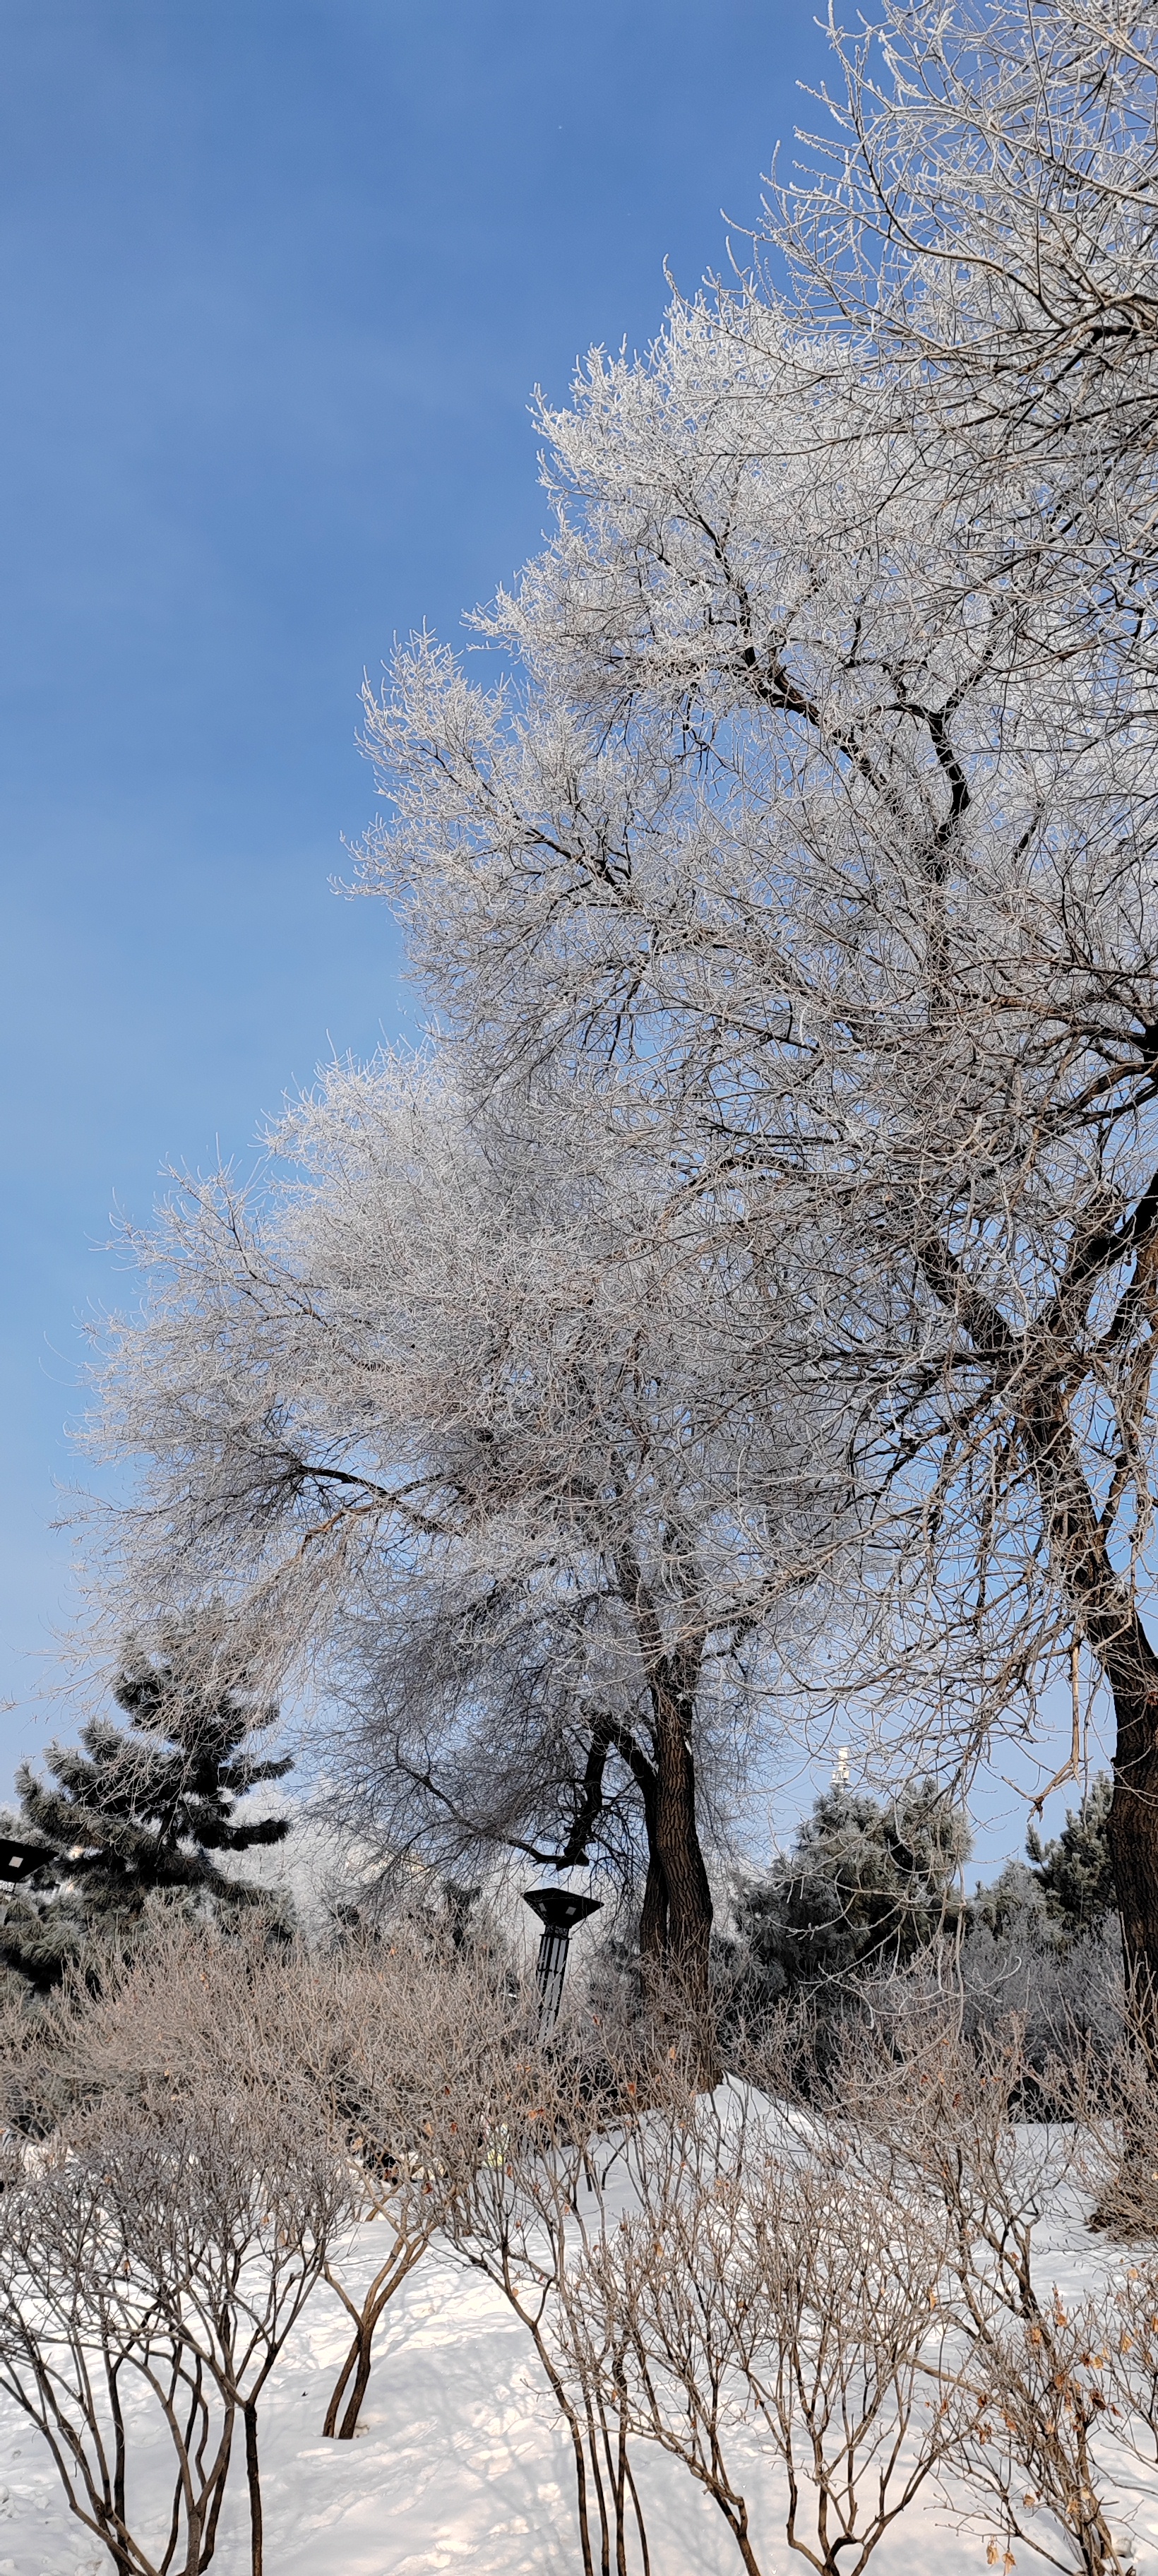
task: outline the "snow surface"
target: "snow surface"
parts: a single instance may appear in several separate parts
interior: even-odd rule
[[[428,2571],[462,2570],[472,2576],[574,2576],[580,2565],[570,2451],[526,2334],[497,2291],[436,2245],[399,2291],[379,2329],[374,2373],[358,2435],[351,2444],[322,2439],[320,2430],[330,2389],[349,2340],[346,2314],[323,2284],[308,2306],[262,2402],[261,2435],[267,2576],[428,2576]],[[108,2576],[111,2562],[69,2513],[48,2449],[8,2400],[0,2401],[0,2576]],[[653,2576],[737,2576],[742,2561],[718,2511],[683,2469],[640,2442],[632,2455],[647,2519]],[[955,2527],[946,2502],[928,2488],[874,2553],[873,2576],[969,2576],[986,2566],[986,2533]],[[753,2451],[748,2491],[755,2543],[767,2576],[805,2568],[786,2548],[774,2476]],[[1064,2293],[1089,2289],[1108,2258],[1070,2216],[1055,2226],[1051,2271]],[[223,2576],[248,2576],[249,2546],[244,2477],[237,2461],[213,2566]],[[1121,2524],[1136,2537],[1138,2576],[1158,2576],[1158,2493],[1140,2493]],[[141,2421],[129,2469],[145,2506],[171,2455]],[[362,2228],[343,2272],[352,2283],[380,2259],[381,2229]],[[1020,2566],[1042,2565],[1019,2549]]]

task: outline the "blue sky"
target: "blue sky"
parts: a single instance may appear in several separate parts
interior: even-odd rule
[[[810,113],[795,84],[821,74],[824,46],[800,0],[409,0],[2,0],[0,516],[5,613],[0,630],[0,828],[4,913],[4,1260],[0,1267],[3,1417],[0,1776],[69,1716],[41,1698],[70,1591],[56,1485],[77,1473],[65,1429],[77,1412],[78,1316],[119,1294],[107,1245],[113,1204],[145,1217],[162,1167],[246,1153],[264,1115],[330,1051],[367,1053],[414,1008],[386,908],[340,901],[329,885],[373,806],[371,777],[354,750],[360,680],[423,618],[444,634],[536,545],[544,521],[527,400],[536,382],[561,397],[576,355],[593,342],[644,344],[663,314],[665,259],[686,289],[726,257],[723,214],[750,224],[776,140]]]

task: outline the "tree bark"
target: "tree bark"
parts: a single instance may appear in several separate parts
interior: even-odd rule
[[[649,1853],[639,1931],[640,1957],[655,1968],[661,1967],[667,1955],[668,1919],[668,1902],[666,1881],[661,1861],[655,1848],[653,1833],[648,1833]]]
[[[713,1908],[696,1822],[694,1761],[690,1742],[691,1709],[653,1688],[656,1785],[650,1829],[650,1859],[640,1931],[641,1966],[645,1993],[659,2016],[667,2018],[690,2051],[697,2084],[709,2090],[720,2080],[720,2060],[711,2007],[710,1948]]]
[[[710,1941],[713,1907],[696,1822],[694,1761],[690,1741],[691,1709],[673,1700],[661,1686],[656,1692],[656,1777],[654,1851],[658,1870],[662,1875],[665,1906],[664,1962],[670,1974],[686,1988],[695,2004],[706,2006],[708,1998]]]
[[[351,2441],[356,2430],[361,2408],[370,2380],[372,2364],[372,2348],[375,2319],[373,2324],[360,2329],[353,2348],[356,2370],[353,2392],[342,2419],[337,2438]]]
[[[257,2414],[256,2402],[252,2400],[244,2406],[245,2449],[250,2515],[251,2576],[263,2576],[263,2520],[258,2449]]]
[[[697,2015],[706,2016],[709,1997],[709,1959],[713,1907],[697,1827],[693,1751],[694,1695],[702,1652],[700,1623],[692,1615],[687,1636],[668,1647],[657,1606],[632,1550],[624,1549],[617,1562],[621,1593],[635,1623],[651,1699],[653,1760],[644,1789],[649,1864],[640,1931],[641,1958],[684,1990]],[[694,1584],[689,1586],[688,1609],[695,1614]]]
[[[1082,1466],[1069,1417],[1053,1412],[1046,1426],[1035,1412],[1027,1422],[1027,1438],[1046,1512],[1053,1560],[1075,1614],[1075,1626],[1107,1679],[1115,1709],[1116,1739],[1112,1755],[1113,1786],[1108,1833],[1126,1968],[1138,2008],[1152,2041],[1158,2041],[1158,1660],[1139,1613],[1132,1588],[1116,1573]]]
[[[673,1938],[682,1951],[690,1942],[693,1953],[702,1950],[705,1980],[713,1909],[696,1826],[694,1766],[690,1752],[690,1710],[682,1712],[653,1685],[653,1762],[644,1757],[627,1727],[609,1720],[612,1741],[631,1771],[642,1799],[648,1860],[639,1931],[641,1959],[656,1973],[673,1967]]]
[[[1108,1837],[1127,1968],[1148,2026],[1158,2039],[1158,1674],[1153,1691],[1139,1700],[1114,1689],[1117,1734],[1113,1766],[1114,1785],[1108,1820]]]
[[[699,2080],[709,2087],[719,2079],[718,2055],[711,2023],[710,1988],[710,1940],[714,1910],[696,1822],[694,1757],[691,1748],[691,1709],[653,1683],[654,1765],[633,1764],[644,1802],[648,1860],[639,1934],[643,1986],[659,2009],[674,2009],[680,2024],[692,2038]]]
[[[1073,1614],[1075,1630],[1096,1660],[1112,1693],[1116,1721],[1109,1840],[1126,1969],[1139,2019],[1152,2052],[1158,2052],[1158,1659],[1139,1614],[1134,1587],[1118,1575],[1110,1559],[1107,1534],[1095,1504],[1067,1406],[1067,1338],[1059,1302],[1044,1325],[1028,1335],[1015,1334],[991,1302],[967,1282],[957,1257],[931,1235],[922,1242],[919,1258],[931,1287],[962,1324],[1008,1410],[1008,1419],[1035,1477],[1049,1544],[1051,1569]]]

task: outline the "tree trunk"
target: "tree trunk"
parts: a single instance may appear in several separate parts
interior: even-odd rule
[[[674,1977],[687,1987],[694,2002],[707,2004],[710,1938],[713,1916],[711,1896],[696,1824],[694,1764],[690,1740],[691,1712],[662,1693],[657,1710],[654,1851],[662,1875],[666,1902],[665,1963]]]
[[[212,2495],[200,2554],[195,2562],[199,2576],[207,2569],[214,2554],[218,2526],[225,2493],[231,2455],[236,2412],[234,2401],[226,2406],[226,2416],[217,2461],[213,2475]]]
[[[1158,1660],[1136,1608],[1111,1569],[1096,1523],[1089,1534],[1096,1543],[1072,1552],[1067,1588],[1076,1613],[1076,1625],[1109,1685],[1115,1709],[1116,1739],[1112,1755],[1113,1784],[1108,1835],[1126,1967],[1143,2020],[1158,2041]]]
[[[696,1824],[694,1764],[689,1733],[691,1713],[665,1695],[656,1694],[656,1786],[649,1867],[640,1939],[644,1983],[657,2010],[671,2014],[676,2028],[691,2048],[697,2082],[708,2090],[720,2079],[719,2055],[711,2017],[710,1946],[713,1906]]]
[[[634,1619],[648,1681],[652,1710],[653,1763],[632,1765],[643,1791],[649,1862],[640,1932],[641,1956],[684,1987],[696,2006],[706,2010],[709,1990],[709,1950],[713,1908],[696,1823],[694,1761],[692,1751],[695,1689],[702,1649],[685,1643],[668,1652],[658,1611],[634,1553],[626,1548],[617,1560],[622,1596]]]
[[[360,2337],[354,2388],[341,2423],[338,2439],[351,2440],[356,2430],[362,2404],[370,2381],[372,2361],[372,2329]]]
[[[1113,1788],[1108,1823],[1108,1838],[1127,1969],[1148,2026],[1156,2022],[1155,2004],[1158,1997],[1158,1671],[1153,1691],[1138,1694],[1114,1685],[1117,1735],[1113,1758]]]
[[[990,1369],[993,1387],[1009,1404],[1010,1418],[1034,1471],[1049,1540],[1051,1569],[1072,1611],[1075,1630],[1096,1659],[1113,1695],[1116,1722],[1109,1842],[1127,1973],[1152,2054],[1158,2055],[1158,1659],[1141,1620],[1133,1588],[1113,1569],[1104,1528],[1085,1473],[1052,1338],[1035,1353],[1030,1339],[1014,1333],[996,1308],[966,1280],[958,1257],[931,1234],[920,1245],[919,1259],[932,1289],[966,1329],[978,1358]]]
[[[250,2401],[244,2408],[246,2468],[250,2510],[251,2576],[263,2576],[263,2521],[258,2452],[257,2409],[255,2401]]]
[[[330,2397],[322,2429],[324,2438],[337,2438],[339,2409],[350,2379],[364,2353],[368,2356],[369,2339],[363,2319],[359,2321]]]
[[[641,1958],[657,1968],[661,1968],[667,1954],[668,1924],[668,1902],[666,1881],[662,1865],[655,1847],[651,1819],[647,1818],[649,1854],[640,1922],[639,1939]]]
[[[686,1985],[697,2001],[707,1999],[710,1937],[714,1911],[696,1823],[694,1765],[689,1736],[690,1716],[662,1692],[656,1692],[655,1767],[653,1786],[644,1799],[648,1863],[640,1925],[640,1950],[644,1963]]]
[[[325,2435],[345,2440],[353,2438],[371,2375],[373,2338],[377,2320],[376,2316],[360,2323],[331,2398],[323,2430]],[[337,2420],[339,2406],[351,2373],[355,2373],[353,2390],[339,2426]]]
[[[1116,1721],[1109,1840],[1126,1967],[1140,2015],[1153,2043],[1158,2040],[1158,1658],[1143,1625],[1132,1589],[1115,1572],[1079,1457],[1070,1422],[1054,1418],[1046,1436],[1031,1418],[1030,1441],[1048,1519],[1051,1553],[1075,1613],[1075,1627],[1103,1672],[1113,1698]]]

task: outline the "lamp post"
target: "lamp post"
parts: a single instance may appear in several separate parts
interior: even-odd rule
[[[525,1894],[524,1901],[545,1925],[539,1947],[536,1975],[540,1994],[539,2032],[542,2037],[553,2028],[559,2014],[571,1932],[574,1927],[600,1909],[601,1901],[560,1888],[539,1888]]]
[[[47,1848],[5,1838],[0,1840],[0,1922],[6,1918],[8,1900],[19,1886],[32,1878],[37,1867],[56,1855]]]

